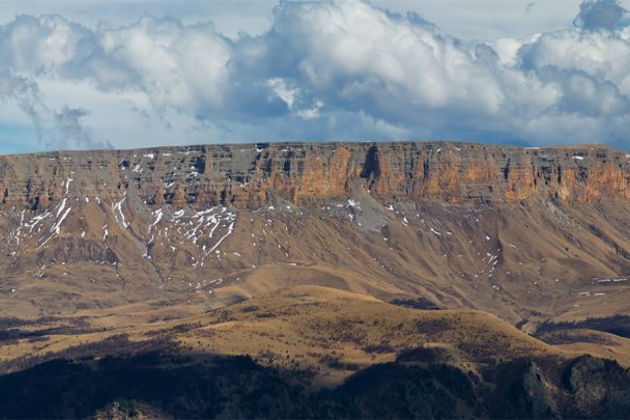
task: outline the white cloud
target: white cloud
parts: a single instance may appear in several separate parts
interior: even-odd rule
[[[136,85],[146,92],[156,106],[195,109],[207,105],[218,108],[222,102],[223,90],[227,77],[227,63],[230,57],[231,44],[218,34],[211,24],[202,25],[184,26],[175,20],[144,17],[136,24],[103,32],[100,38],[105,54],[124,64],[137,75]]]
[[[617,0],[585,0],[580,7],[580,12],[574,21],[575,25],[589,31],[598,30],[610,30],[615,28],[619,25],[623,18],[627,16],[627,11],[619,4]]]
[[[21,16],[0,27],[0,98],[18,104],[42,132],[44,146],[75,148],[113,146],[120,147],[187,142],[284,139],[306,140],[359,139],[451,139],[543,143],[602,141],[628,148],[627,129],[630,118],[630,28],[623,26],[627,11],[613,0],[589,1],[583,4],[574,27],[515,38],[504,38],[471,44],[447,35],[415,14],[395,14],[358,0],[281,3],[275,8],[271,28],[255,36],[224,37],[211,23],[187,23],[171,18],[144,17],[132,24],[92,28],[55,16]]]
[[[271,88],[272,92],[286,104],[289,109],[292,108],[299,90],[297,89],[288,87],[284,80],[280,78],[274,78],[267,80],[266,85]]]

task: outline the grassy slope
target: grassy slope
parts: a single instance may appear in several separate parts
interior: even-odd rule
[[[575,344],[550,345],[524,333],[493,315],[481,311],[461,310],[426,311],[395,306],[370,296],[324,287],[303,285],[278,290],[273,293],[254,297],[241,303],[207,312],[207,306],[186,304],[163,306],[146,304],[132,305],[113,310],[84,312],[75,317],[49,321],[45,328],[67,326],[66,330],[52,331],[40,339],[24,338],[0,347],[0,356],[5,362],[21,356],[63,351],[78,345],[100,342],[118,334],[127,334],[133,342],[161,338],[177,342],[181,352],[203,354],[250,355],[263,365],[309,372],[307,381],[316,387],[336,385],[356,371],[370,365],[394,360],[402,353],[418,348],[431,349],[437,360],[469,370],[478,371],[485,366],[508,361],[521,356],[570,358],[585,353],[616,359],[625,366],[630,365],[626,355],[630,340],[615,337],[604,345],[586,341]],[[41,331],[45,325],[20,327],[22,331]]]

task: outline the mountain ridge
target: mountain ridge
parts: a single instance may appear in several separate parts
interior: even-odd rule
[[[279,198],[297,205],[352,194],[353,190],[364,188],[372,195],[386,200],[407,199],[441,200],[450,202],[517,201],[535,196],[564,201],[588,202],[593,200],[630,199],[630,165],[624,152],[598,145],[528,148],[455,142],[327,143],[282,142],[275,143],[206,145],[118,150],[66,151],[24,155],[0,156],[0,188],[3,204],[45,208],[63,198],[64,181],[75,176],[80,180],[71,187],[82,196],[108,198],[118,196],[129,188],[135,189],[147,204],[229,205],[239,208],[257,208]]]
[[[143,301],[183,298],[219,307],[294,285],[321,285],[373,296],[386,301],[416,302],[442,309],[470,308],[491,312],[532,333],[540,322],[581,321],[592,315],[605,319],[625,310],[630,274],[630,165],[626,153],[597,145],[544,148],[526,148],[464,143],[289,143],[188,146],[115,151],[56,152],[0,159],[0,249],[2,253],[0,287],[0,316],[41,317],[76,310],[116,307]]]

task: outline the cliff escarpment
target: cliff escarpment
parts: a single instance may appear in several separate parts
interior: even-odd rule
[[[630,275],[630,166],[626,153],[597,145],[538,148],[525,148],[465,143],[290,143],[207,145],[129,150],[58,152],[0,157],[0,316],[47,316],[72,310],[101,308],[159,299],[189,298],[217,307],[298,284],[319,285],[427,307],[483,309],[533,329],[538,322],[580,320],[596,314],[600,319],[627,312]]]
[[[561,147],[527,148],[466,143],[399,142],[395,143],[286,143],[209,145],[109,151],[59,152],[0,157],[0,191],[2,205],[26,206],[32,209],[46,208],[60,200],[69,187],[76,195],[112,199],[131,189],[148,204],[199,205],[222,205],[254,209],[274,199],[280,198],[301,205],[351,194],[357,188],[366,189],[374,197],[386,200],[441,200],[453,203],[514,201],[535,197],[574,202],[591,202],[597,200],[630,200],[630,162],[626,153],[598,145]],[[72,178],[72,185],[65,185]]]

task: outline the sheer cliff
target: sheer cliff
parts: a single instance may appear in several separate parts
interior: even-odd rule
[[[86,197],[115,198],[130,189],[149,204],[197,205],[229,205],[238,208],[255,208],[278,197],[297,205],[351,194],[355,188],[366,187],[374,197],[392,200],[429,199],[453,202],[512,201],[536,197],[566,201],[588,202],[600,199],[630,199],[630,164],[625,153],[597,145],[568,147],[524,148],[467,143],[436,143],[403,142],[399,143],[290,143],[213,145],[113,151],[62,152],[0,157],[0,186],[3,193],[2,204],[46,208],[63,199],[66,179],[74,180],[71,188],[74,193]]]

